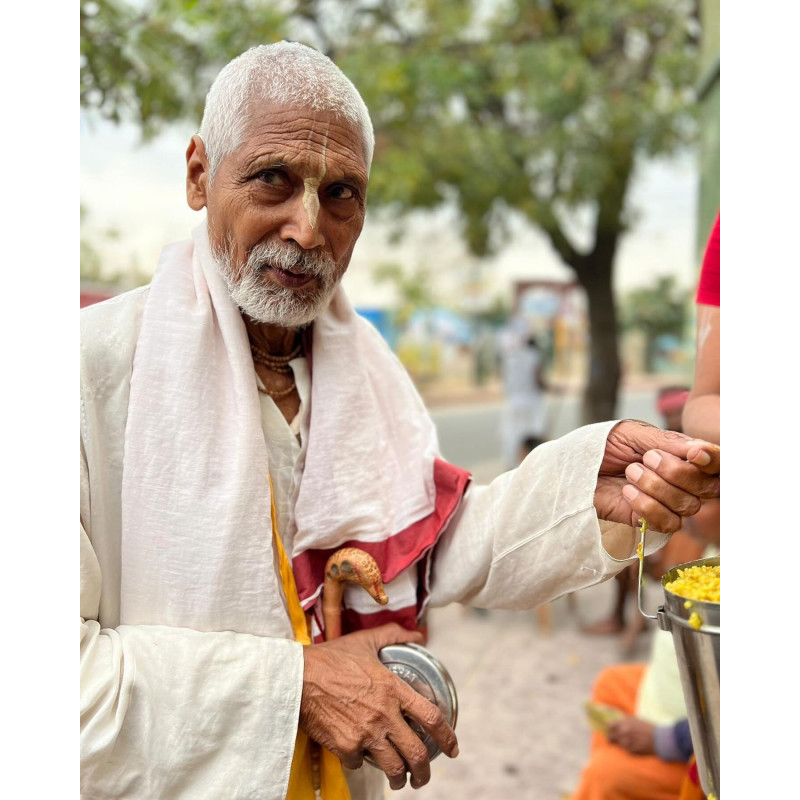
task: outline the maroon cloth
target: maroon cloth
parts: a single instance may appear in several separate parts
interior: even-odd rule
[[[361,614],[344,607],[342,615],[342,632],[346,633],[394,622],[410,630],[422,629],[421,621],[429,599],[431,562],[434,547],[458,507],[471,480],[471,473],[437,457],[433,465],[433,476],[436,495],[434,508],[431,514],[381,542],[345,541],[335,548],[304,551],[292,560],[292,567],[301,605],[306,612],[312,614],[319,631],[311,636],[315,644],[324,640],[324,626],[321,589],[325,578],[324,569],[328,559],[336,550],[346,547],[356,547],[369,553],[377,563],[384,583],[388,583],[410,566],[416,565],[418,574],[417,602],[413,606],[391,610],[377,610],[369,614]],[[302,342],[309,369],[313,371],[311,326],[303,330]]]
[[[708,240],[703,260],[696,298],[696,304],[720,306],[720,218],[719,211],[715,223]]]
[[[435,506],[431,514],[402,531],[380,542],[346,541],[336,548],[305,551],[291,561],[301,604],[306,611],[313,613],[319,629],[324,630],[321,603],[321,589],[324,579],[324,568],[329,556],[342,547],[356,547],[369,553],[377,562],[384,583],[388,583],[404,570],[413,565],[418,565],[418,592],[416,605],[390,611],[376,609],[374,613],[360,614],[350,609],[343,609],[343,633],[375,626],[394,621],[409,629],[416,629],[427,603],[430,590],[429,581],[433,549],[459,505],[471,479],[470,473],[443,460],[435,459],[433,467],[433,474],[436,493]],[[313,639],[320,642],[323,636],[319,632]]]

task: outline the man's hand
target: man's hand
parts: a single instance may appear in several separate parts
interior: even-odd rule
[[[410,642],[421,643],[422,635],[392,623],[375,628],[345,635],[335,640],[303,648],[305,663],[299,725],[310,737],[338,756],[346,768],[355,769],[362,765],[364,750],[368,751],[387,776],[393,790],[405,786],[407,769],[411,774],[411,787],[418,788],[430,780],[430,765],[427,748],[405,721],[404,714],[429,731],[443,753],[454,758],[458,752],[456,736],[439,709],[424,698],[382,664],[377,655],[381,648],[390,644]]]
[[[654,742],[653,725],[633,716],[627,716],[622,719],[609,724],[606,733],[609,742],[615,744],[636,755],[651,755],[655,753]]]
[[[614,427],[608,436],[605,454],[599,472],[594,498],[594,504],[599,518],[636,526],[640,517],[644,517],[651,529],[666,533],[676,532],[682,526],[682,517],[692,516],[701,508],[701,499],[718,497],[720,492],[720,446],[675,432],[665,431],[640,421],[626,419]]]

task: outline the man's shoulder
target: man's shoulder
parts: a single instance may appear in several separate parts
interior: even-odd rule
[[[108,314],[117,314],[121,312],[125,309],[129,310],[143,301],[150,289],[150,283],[111,296],[99,302],[95,302],[80,309],[80,313],[83,325],[83,320],[87,320],[99,315]]]
[[[120,294],[106,300],[80,309],[81,380],[85,384],[101,376],[106,377],[118,370],[129,371],[150,286],[146,285]]]

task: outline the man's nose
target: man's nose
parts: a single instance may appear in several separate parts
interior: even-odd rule
[[[287,211],[286,218],[280,229],[280,238],[284,241],[292,240],[305,249],[311,249],[324,245],[326,240],[320,229],[320,208],[318,194],[307,190],[302,194],[298,193],[287,205]]]

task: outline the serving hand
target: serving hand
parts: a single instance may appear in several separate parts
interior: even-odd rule
[[[593,503],[599,518],[635,526],[643,516],[651,529],[667,533],[676,532],[681,526],[683,517],[691,516],[699,511],[703,499],[720,497],[720,449],[718,445],[671,431],[666,431],[637,420],[624,420],[614,427],[607,438],[605,454],[599,470]]]

